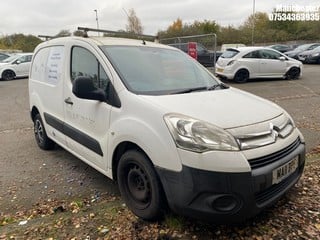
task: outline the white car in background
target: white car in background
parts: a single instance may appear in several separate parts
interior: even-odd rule
[[[242,47],[240,48],[230,48],[221,55],[216,64],[216,73],[220,78],[232,79],[236,82],[241,83],[245,82],[249,79],[262,78],[279,78],[296,79],[300,77],[302,73],[302,63],[299,61],[289,57],[273,49],[262,47]]]
[[[0,63],[0,78],[3,80],[11,80],[18,77],[27,77],[29,73],[29,70],[33,53],[19,53],[7,58],[1,62]]]

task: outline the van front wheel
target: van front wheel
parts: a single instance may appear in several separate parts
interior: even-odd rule
[[[163,205],[164,205],[162,189],[159,180],[153,167],[148,157],[142,152],[135,150],[130,150],[125,152],[120,159],[117,170],[118,185],[122,196],[125,202],[131,211],[142,219],[149,220],[155,220],[161,218],[164,210]]]
[[[48,138],[42,121],[40,114],[37,114],[34,119],[34,132],[36,141],[39,147],[44,150],[49,150],[54,148],[55,144],[52,140]]]

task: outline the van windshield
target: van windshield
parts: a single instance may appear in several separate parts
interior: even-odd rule
[[[212,89],[212,86],[216,86],[220,84],[220,82],[202,66],[182,52],[172,49],[157,48],[144,46],[102,46],[101,48],[108,58],[118,73],[128,90],[137,94],[154,95],[162,95],[204,90]]]

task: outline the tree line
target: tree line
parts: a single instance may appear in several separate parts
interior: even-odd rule
[[[247,45],[251,45],[253,39],[253,44],[278,43],[292,41],[296,42],[303,41],[320,41],[320,21],[271,21],[268,14],[263,12],[258,12],[253,15],[250,15],[241,25],[236,27],[231,25],[227,26],[222,26],[218,24],[213,20],[195,21],[192,23],[187,23],[183,24],[182,20],[179,18],[172,23],[165,31],[159,31],[158,33],[160,38],[170,38],[179,36],[183,36],[203,34],[216,33],[217,37],[218,45],[230,43],[242,43]]]
[[[182,19],[178,18],[164,30],[158,31],[157,36],[160,40],[165,39],[186,36],[215,33],[217,36],[217,45],[228,43],[243,43],[247,45],[255,44],[274,43],[293,41],[295,42],[304,41],[320,41],[320,21],[292,21],[288,20],[284,21],[271,21],[269,14],[262,12],[258,12],[251,15],[239,26],[222,26],[218,24],[213,20],[206,20],[200,21],[196,20],[192,23],[183,23]],[[37,45],[43,41],[38,37],[32,35],[16,34],[11,35],[0,37],[0,49],[18,49],[24,52],[32,52]],[[133,8],[128,11],[126,30],[118,30],[120,36],[131,37],[135,37],[139,34],[143,34],[143,27],[141,21],[137,16]],[[71,32],[68,30],[62,30],[53,37],[61,37],[73,35],[78,36],[83,36],[83,31],[77,31]]]

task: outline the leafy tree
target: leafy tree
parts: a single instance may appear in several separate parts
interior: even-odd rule
[[[56,33],[55,37],[64,37],[71,36],[71,32],[68,30],[62,30],[57,34]]]
[[[75,36],[79,36],[80,37],[84,36],[84,32],[80,30],[77,30],[73,32],[74,37]]]
[[[142,34],[143,32],[143,27],[139,18],[137,17],[135,12],[133,8],[132,7],[129,11],[127,20],[128,24],[127,23],[126,28],[127,32],[138,34]]]
[[[240,30],[236,28],[233,26],[230,25],[226,27],[221,27],[220,30],[217,35],[218,35],[218,45],[231,43],[235,43],[236,39],[238,43],[246,43],[247,41],[247,40]]]
[[[33,52],[35,47],[40,43],[42,42],[42,40],[32,35],[16,34],[12,34],[14,35],[9,35],[4,37],[0,39],[0,45],[2,49],[12,49],[21,50],[24,52]]]
[[[183,25],[182,20],[179,18],[178,18],[167,28],[167,32],[172,33],[177,33],[182,31]]]
[[[219,31],[220,27],[219,25],[214,22],[216,21],[205,20],[201,22],[202,21],[194,21],[193,23],[189,24],[183,24],[182,20],[178,17],[167,29],[166,31],[160,31],[158,32],[158,36],[163,39],[166,38],[172,38],[182,36],[187,36],[198,35],[203,34],[216,33]]]

